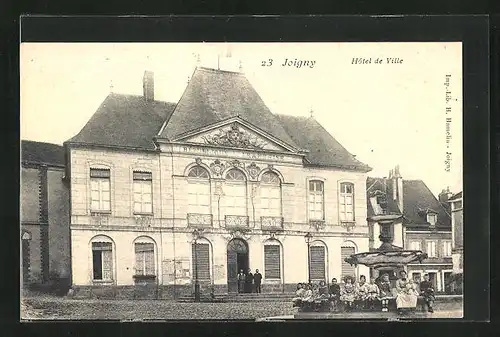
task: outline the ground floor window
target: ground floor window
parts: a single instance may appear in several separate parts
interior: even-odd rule
[[[93,267],[93,279],[96,280],[110,281],[113,279],[112,266],[112,244],[107,242],[93,242],[92,245]]]
[[[341,276],[343,281],[346,276],[354,277],[354,279],[356,279],[356,275],[355,266],[352,265],[345,261],[345,258],[347,258],[352,255],[355,254],[355,248],[353,247],[341,247]]]
[[[135,275],[155,275],[154,250],[154,243],[135,243],[135,254],[136,258],[135,269]]]
[[[197,243],[192,245],[192,254],[193,262],[192,260],[193,270],[193,277],[197,277],[199,281],[200,280],[210,280],[210,255],[209,253],[210,249],[210,245],[206,243]]]
[[[280,249],[280,245],[264,245],[264,277],[267,279],[281,279],[281,272]]]
[[[326,280],[325,267],[325,246],[310,246],[310,276],[311,280]]]

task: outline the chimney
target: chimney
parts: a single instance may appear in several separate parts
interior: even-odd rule
[[[446,204],[449,199],[452,195],[451,191],[450,190],[448,186],[447,188],[442,190],[442,191],[438,196],[439,201],[444,204]]]
[[[392,181],[393,195],[393,200],[397,202],[398,207],[401,213],[403,213],[404,212],[403,207],[403,181],[402,177],[400,173],[399,165],[396,165],[394,170],[391,170]]]
[[[143,80],[143,91],[144,99],[147,101],[154,101],[154,73],[151,71],[147,71],[147,69],[144,73]]]

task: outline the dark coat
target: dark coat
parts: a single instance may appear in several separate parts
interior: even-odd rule
[[[338,284],[332,284],[331,286],[330,284],[330,288],[329,290],[330,294],[335,295],[340,295],[340,285]]]
[[[258,272],[254,274],[254,283],[256,284],[260,284],[262,279],[262,274]]]
[[[247,274],[246,275],[245,282],[248,283],[253,283],[254,277],[252,273],[251,272]]]

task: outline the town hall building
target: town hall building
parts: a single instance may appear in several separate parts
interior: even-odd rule
[[[346,276],[370,275],[366,266],[353,267],[343,260],[352,254],[369,250],[369,231],[367,223],[366,180],[371,168],[359,161],[326,131],[312,116],[308,118],[274,114],[270,111],[243,73],[196,67],[179,102],[171,103],[154,100],[154,74],[146,70],[143,80],[144,95],[140,96],[110,93],[80,132],[65,143],[67,178],[70,182],[72,286],[75,295],[97,297],[170,298],[192,293],[194,281],[198,280],[203,292],[230,293],[237,291],[237,275],[240,270],[259,269],[263,276],[262,292],[288,292],[294,290],[298,282],[340,279]]]

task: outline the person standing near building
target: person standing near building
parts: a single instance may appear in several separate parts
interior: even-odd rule
[[[257,268],[256,271],[254,275],[254,279],[255,291],[257,293],[261,293],[261,287],[262,275]]]
[[[245,292],[248,293],[252,293],[253,281],[254,277],[251,271],[251,269],[248,269],[248,273],[246,274],[245,283]]]
[[[241,269],[238,275],[238,293],[243,293],[245,290],[245,286],[246,276],[243,270],[244,269]]]
[[[435,299],[434,292],[434,287],[432,283],[430,280],[429,274],[425,274],[423,279],[425,280],[420,283],[420,290],[421,294],[424,298],[426,304],[428,308],[428,312],[433,313],[433,304]]]

